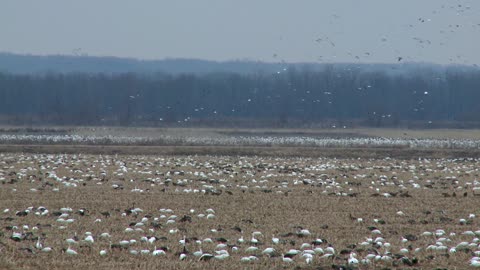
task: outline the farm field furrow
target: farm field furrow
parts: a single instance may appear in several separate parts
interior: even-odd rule
[[[173,269],[342,269],[430,269],[434,268],[467,269],[480,257],[480,202],[479,159],[403,159],[335,158],[201,155],[195,156],[1,153],[0,158],[0,269]]]

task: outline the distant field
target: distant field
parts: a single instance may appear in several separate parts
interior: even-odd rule
[[[10,152],[28,152],[67,153],[82,152],[100,154],[193,154],[245,155],[292,156],[368,157],[393,157],[412,158],[425,156],[436,157],[477,157],[480,150],[480,130],[406,130],[384,129],[220,129],[192,128],[142,128],[90,127],[52,127],[36,128],[2,127],[0,131],[0,150]]]
[[[403,129],[381,128],[364,128],[346,129],[339,128],[335,129],[255,129],[219,130],[218,133],[233,134],[238,133],[242,134],[273,135],[301,135],[325,137],[377,137],[400,138],[431,139],[469,139],[480,140],[480,130],[476,129],[425,129],[421,130],[417,129]]]
[[[404,129],[382,128],[352,128],[345,129],[341,128],[321,129],[260,129],[247,129],[241,128],[237,129],[229,128],[165,128],[121,127],[84,127],[66,126],[30,127],[8,126],[0,126],[0,134],[12,133],[25,134],[57,134],[94,135],[101,136],[114,134],[120,136],[148,136],[152,137],[166,135],[187,136],[215,136],[238,135],[270,135],[301,136],[336,137],[377,137],[400,138],[433,139],[471,139],[480,140],[480,129]]]
[[[107,128],[76,128],[71,131],[77,134],[94,135],[111,134],[112,131],[121,135],[143,136],[148,135],[156,136],[165,134],[168,135],[205,135],[212,136],[241,134],[254,135],[274,135],[301,136],[305,135],[309,136],[330,137],[377,137],[400,138],[431,139],[469,139],[480,140],[480,130],[476,129],[435,129],[413,130],[400,129],[378,128],[369,128],[347,129],[337,128],[333,129],[226,129],[204,128]]]
[[[0,152],[11,153],[70,154],[122,155],[151,155],[178,156],[201,155],[228,156],[247,156],[270,157],[304,157],[317,158],[321,157],[340,158],[372,158],[381,159],[391,157],[399,159],[440,158],[476,158],[480,157],[480,150],[470,149],[415,149],[393,148],[322,148],[300,147],[285,147],[231,146],[136,146],[114,145],[106,146],[84,145],[0,145]]]

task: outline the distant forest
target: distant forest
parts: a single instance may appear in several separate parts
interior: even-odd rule
[[[220,71],[202,72],[60,72],[56,71],[36,73],[5,71],[0,73],[0,123],[14,125],[113,125],[136,126],[207,126],[270,127],[355,127],[359,126],[425,128],[450,127],[463,128],[480,127],[480,70],[474,67],[421,65],[324,64],[315,66],[277,64],[263,70],[251,70],[247,72]]]

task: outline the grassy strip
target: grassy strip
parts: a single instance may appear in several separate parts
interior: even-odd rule
[[[68,154],[100,154],[113,155],[117,154],[122,155],[205,155],[228,156],[262,156],[285,157],[320,157],[343,158],[384,158],[389,157],[401,159],[434,158],[480,158],[480,150],[476,149],[421,149],[399,148],[325,148],[303,147],[254,147],[224,146],[103,146],[81,145],[0,145],[0,153],[4,152],[9,153],[32,153],[55,154],[63,153]]]

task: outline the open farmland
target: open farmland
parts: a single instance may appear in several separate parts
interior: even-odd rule
[[[358,128],[354,129],[241,129],[215,128],[135,128],[113,127],[37,127],[33,128],[2,126],[0,130],[0,152],[42,153],[51,154],[72,153],[142,155],[210,155],[292,157],[373,158],[393,157],[402,159],[435,158],[459,158],[480,156],[480,130],[441,130],[431,129],[423,130],[377,129]]]
[[[258,147],[306,147],[329,148],[350,148],[354,147],[373,148],[440,149],[480,149],[480,130],[413,130],[391,129],[296,129],[230,129],[208,128],[129,128],[107,127],[83,127],[67,128],[63,127],[43,128],[16,128],[8,127],[0,127],[0,145],[92,145],[109,146],[113,145],[156,146],[216,146],[239,147],[251,146]]]
[[[474,158],[460,159],[330,158],[324,157],[214,156],[46,154],[2,153],[0,157],[0,269],[55,269],[75,268],[105,269],[124,268],[133,269],[264,269],[268,268],[329,269],[429,269],[437,268],[464,269],[477,262],[474,257],[480,256],[480,215],[478,207],[480,201],[479,160]]]

